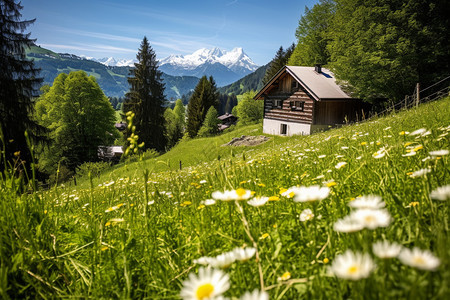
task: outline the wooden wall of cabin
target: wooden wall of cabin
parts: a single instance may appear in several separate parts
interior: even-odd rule
[[[264,118],[279,120],[284,120],[288,121],[308,124],[312,124],[313,120],[314,100],[309,97],[303,90],[299,90],[290,95],[288,94],[280,94],[280,91],[270,93],[266,96],[264,110]],[[291,101],[298,101],[303,102],[303,111],[296,107],[294,110],[291,106]],[[282,100],[282,104],[279,108],[275,104],[277,100]]]
[[[316,102],[314,113],[314,125],[330,125],[345,124],[346,118],[348,122],[352,122],[357,120],[361,120],[362,114],[361,110],[362,108],[361,102],[358,100],[324,100]]]

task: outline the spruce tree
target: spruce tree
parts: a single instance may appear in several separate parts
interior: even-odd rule
[[[124,112],[132,111],[135,115],[132,125],[136,126],[135,134],[139,135],[139,142],[145,142],[145,149],[155,149],[159,151],[165,150],[167,141],[166,141],[164,121],[165,102],[164,93],[164,85],[161,78],[162,73],[158,68],[156,56],[146,37],[144,37],[139,49],[137,56],[138,63],[135,64],[135,68],[130,71],[131,75],[128,79],[130,86],[130,91],[126,94],[123,106]]]
[[[295,48],[295,44],[293,44],[287,49],[285,51],[281,45],[280,47],[276,54],[274,58],[270,63],[268,68],[267,68],[266,72],[262,81],[263,85],[267,84],[272,78],[282,67],[286,65]]]
[[[24,33],[27,27],[36,20],[30,20],[22,21],[20,11],[23,7],[18,3],[13,0],[2,0],[0,3],[0,149],[5,151],[4,156],[0,160],[0,171],[4,169],[7,163],[2,159],[4,158],[8,161],[18,158],[26,162],[27,167],[31,161],[31,155],[24,134],[26,130],[33,143],[35,143],[46,140],[44,136],[45,132],[44,128],[40,126],[31,118],[34,110],[33,97],[37,96],[37,90],[42,80],[37,78],[39,70],[35,69],[32,61],[27,60],[25,52],[26,48],[32,46],[35,40],[30,39],[30,33]]]
[[[211,76],[208,81],[207,76],[203,76],[195,88],[193,93],[189,101],[187,111],[188,115],[186,129],[190,137],[195,137],[203,123],[208,109],[212,106],[215,108],[218,106],[219,98],[219,94],[214,80]]]

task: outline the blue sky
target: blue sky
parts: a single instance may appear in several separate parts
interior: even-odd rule
[[[304,12],[305,6],[312,7],[318,0],[281,1],[251,0],[212,0],[208,1],[170,0],[45,0],[22,0],[23,9],[22,14],[24,19],[38,19],[28,29],[37,40],[37,44],[56,52],[65,52],[99,58],[112,56],[117,58],[134,59],[143,37],[147,36],[158,58],[162,59],[172,54],[189,54],[201,48],[211,48],[216,46],[222,49],[229,50],[240,46],[259,66],[268,63],[274,56],[279,46],[286,47],[296,41],[295,32],[300,17]]]

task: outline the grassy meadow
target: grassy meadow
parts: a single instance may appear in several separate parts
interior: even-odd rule
[[[237,135],[261,135],[261,125],[248,126],[217,137],[183,141],[169,152],[159,157],[115,166],[98,177],[80,179],[77,186],[68,183],[43,191],[18,195],[11,191],[8,183],[0,181],[0,263],[0,294],[4,298],[180,299],[180,291],[185,299],[206,299],[207,295],[239,300],[248,291],[265,290],[271,299],[448,299],[450,295],[450,266],[449,195],[433,191],[450,184],[449,155],[444,150],[450,150],[450,97],[406,111],[309,136],[273,137],[266,143],[253,147],[221,147]],[[213,265],[220,282],[196,281],[196,274],[210,271],[206,265]],[[382,240],[398,243],[397,247],[383,247],[374,249],[373,245]],[[243,259],[223,254],[240,252],[236,248],[251,250]],[[344,218],[364,214],[365,226]],[[313,186],[323,189],[318,198],[311,190],[298,188]],[[244,299],[265,299],[262,294],[255,294]],[[253,202],[235,199],[254,198]],[[408,249],[417,252],[413,259]],[[417,249],[430,251],[424,254]]]

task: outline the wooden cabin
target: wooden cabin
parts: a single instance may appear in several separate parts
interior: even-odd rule
[[[363,106],[362,101],[351,97],[343,91],[336,81],[332,72],[316,64],[316,67],[285,66],[258,92],[254,99],[259,100],[264,100],[263,132],[276,135],[308,135],[316,131],[323,130],[335,126],[360,119]]]
[[[228,128],[232,125],[236,124],[237,120],[237,117],[230,113],[225,113],[225,114],[218,117],[219,122],[220,120],[220,124],[218,124],[218,127],[219,131],[222,131]]]

